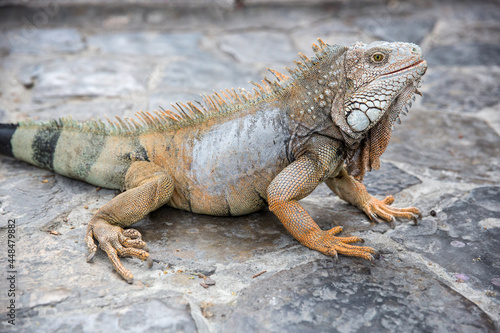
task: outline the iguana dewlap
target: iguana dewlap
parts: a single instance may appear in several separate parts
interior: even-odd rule
[[[144,241],[135,229],[124,229],[164,204],[196,213],[222,216],[247,214],[269,206],[291,234],[303,245],[334,257],[339,253],[371,260],[374,249],[349,244],[362,241],[359,237],[336,237],[342,227],[322,231],[297,201],[309,195],[322,181],[343,200],[360,208],[374,221],[393,221],[397,217],[416,220],[420,213],[416,208],[396,208],[390,206],[394,199],[390,196],[381,201],[369,195],[361,182],[366,171],[379,168],[379,158],[387,146],[393,124],[407,109],[427,68],[419,47],[415,44],[379,42],[369,44],[357,43],[349,47],[327,45],[319,39],[319,46],[313,45],[316,56],[310,59],[300,53],[303,62],[296,62],[297,69],[288,69],[292,78],[271,70],[277,79],[273,82],[265,78],[253,92],[229,90],[204,97],[204,103],[197,106],[192,103],[174,105],[175,111],[161,110],[153,113],[141,112],[137,114],[138,120],[122,119],[106,124],[99,120],[78,123],[68,118],[41,123],[30,121],[0,126],[0,153],[64,175],[106,188],[126,190],[100,209],[89,222],[86,237],[90,261],[97,250],[94,238],[108,255],[116,270],[130,283],[133,279],[132,275],[121,263],[118,256],[134,256],[152,263]]]

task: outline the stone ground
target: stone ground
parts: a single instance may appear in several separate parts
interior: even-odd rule
[[[133,286],[122,281],[101,251],[91,265],[85,262],[87,250],[84,240],[86,224],[94,212],[116,194],[5,158],[0,159],[1,268],[0,331],[45,332],[161,332],[284,332],[492,332],[500,330],[500,37],[500,5],[493,1],[422,1],[399,1],[334,2],[312,6],[258,4],[231,10],[226,7],[163,8],[155,6],[68,6],[49,1],[42,7],[0,7],[0,122],[16,122],[29,118],[41,120],[70,115],[79,120],[114,115],[130,116],[138,110],[152,110],[178,100],[199,99],[198,94],[235,86],[251,87],[245,82],[258,79],[270,68],[291,67],[298,51],[307,51],[318,36],[330,43],[349,44],[356,41],[396,40],[420,43],[429,65],[422,90],[424,94],[396,130],[384,156],[381,170],[368,175],[366,185],[378,197],[393,193],[399,206],[416,205],[424,214],[418,227],[401,220],[393,230],[386,225],[373,225],[362,213],[332,195],[324,185],[301,202],[323,229],[343,225],[346,235],[358,235],[383,254],[374,264],[355,258],[341,257],[339,263],[298,244],[268,210],[237,218],[208,217],[162,207],[137,225],[155,258],[152,270],[136,258],[122,260],[136,277]],[[16,219],[16,327],[7,323],[7,219]],[[201,275],[211,278],[217,284],[205,290]]]

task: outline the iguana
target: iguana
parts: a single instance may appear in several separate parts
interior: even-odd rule
[[[268,206],[294,238],[307,247],[336,258],[338,253],[372,260],[375,249],[351,244],[364,241],[358,237],[339,237],[340,225],[324,232],[298,202],[323,182],[342,199],[364,211],[371,220],[393,222],[396,217],[417,220],[420,214],[417,208],[397,208],[390,206],[394,200],[391,195],[380,201],[369,194],[361,182],[366,171],[379,168],[379,159],[389,141],[393,124],[414,98],[427,67],[420,48],[416,44],[395,42],[356,43],[349,47],[329,45],[318,39],[318,44],[313,44],[314,57],[309,58],[301,53],[294,69],[287,69],[291,77],[272,70],[276,80],[263,79],[252,92],[230,89],[204,96],[204,103],[175,103],[174,111],[162,109],[153,113],[139,111],[137,120],[129,118],[110,121],[92,120],[82,123],[67,118],[45,122],[24,121],[18,124],[5,124],[0,127],[0,153],[96,186],[125,190],[98,210],[89,222],[85,238],[89,250],[88,261],[92,260],[97,250],[94,239],[107,254],[117,272],[130,284],[134,276],[122,264],[118,256],[132,256],[153,263],[139,231],[126,228],[145,217],[148,213],[164,205],[196,213],[220,216],[236,216],[251,213]]]

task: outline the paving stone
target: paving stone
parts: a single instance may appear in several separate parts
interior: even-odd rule
[[[156,88],[151,95],[149,99],[149,110],[156,110],[160,107],[167,109],[173,109],[169,104],[179,102],[184,103],[190,101],[203,101],[202,94],[209,94],[227,89],[244,87],[248,90],[252,89],[248,81],[259,81],[262,77],[240,65],[210,57],[202,58],[194,57],[192,58],[178,60],[168,63],[160,74]]]
[[[360,33],[359,29],[353,27],[344,23],[337,18],[331,17],[332,18],[322,20],[320,24],[311,27],[307,29],[299,29],[291,35],[295,44],[304,54],[312,54],[311,47],[312,43],[316,43],[317,38],[321,38],[326,44],[335,44],[347,46],[359,41],[368,42],[374,41],[366,34]]]
[[[196,101],[202,101],[202,97],[200,95],[201,91],[200,89],[200,93],[176,92],[169,90],[158,90],[153,92],[149,99],[147,110],[160,110],[161,108],[170,110],[175,111],[170,104],[174,104],[178,102],[185,103],[189,101],[193,102]]]
[[[202,272],[206,275],[210,275],[215,272],[217,267],[238,263],[243,264],[254,256],[280,251],[297,243],[286,231],[283,226],[275,216],[267,210],[240,217],[237,221],[231,218],[225,218],[193,214],[170,208],[165,207],[150,215],[151,223],[141,225],[141,232],[148,241],[151,253],[155,253],[154,258],[159,262],[177,267],[182,267],[193,272]],[[192,244],[197,244],[195,250]]]
[[[456,68],[450,68],[442,66],[432,69],[426,74],[425,81],[425,85],[422,90],[424,94],[422,102],[424,106],[434,109],[451,112],[459,114],[464,112],[469,113],[477,112],[484,108],[493,106],[497,104],[500,93],[500,88],[497,83],[500,79],[500,70],[496,68],[481,67],[467,68],[460,67]]]
[[[165,5],[169,7],[184,6],[188,7],[211,6],[232,6],[232,0],[206,0],[202,1],[198,0],[170,0],[166,3],[161,0],[139,0],[134,3],[146,6],[152,6],[156,5],[161,4]],[[58,3],[61,5],[77,5],[86,6],[94,4],[104,4],[110,6],[121,4],[121,1],[109,0],[103,0],[105,1],[97,0],[60,0]],[[46,4],[44,0],[34,0],[30,2],[34,5],[42,6]],[[2,3],[11,5],[18,3],[14,0],[6,0]]]
[[[81,182],[56,175],[48,171],[31,166],[23,162],[14,161],[5,157],[1,162],[6,178],[1,184],[0,191],[0,196],[3,198],[1,207],[6,212],[10,212],[13,218],[22,217],[19,221],[18,225],[28,224],[33,227],[39,227],[49,223],[59,215],[67,212],[74,208],[78,205],[90,194],[95,197],[95,187]],[[10,197],[10,193],[15,190],[17,193],[16,198]],[[0,225],[5,226],[8,221],[2,220]],[[15,176],[19,175],[21,170],[23,171],[23,176]]]
[[[102,33],[88,37],[88,43],[90,47],[96,48],[103,53],[108,54],[150,55],[161,56],[181,56],[183,57],[204,54],[199,48],[201,33],[196,32],[192,33],[172,33],[142,32],[113,32],[111,33]]]
[[[330,259],[323,259],[269,276],[263,275],[255,285],[241,291],[237,307],[231,306],[218,306],[211,309],[220,324],[222,332],[246,331],[287,332],[360,332],[399,331],[404,327],[405,332],[441,331],[452,332],[471,332],[477,330],[488,332],[495,332],[494,321],[473,303],[445,285],[428,273],[410,265],[393,261],[380,261],[372,267],[366,265],[343,262],[335,265]],[[283,281],[291,282],[284,286]],[[226,319],[220,320],[221,315]]]
[[[500,114],[498,111],[499,106],[498,104],[494,105],[494,106],[483,109],[477,114],[480,119],[482,119],[487,122],[496,133],[500,136]]]
[[[245,63],[255,63],[262,62],[266,63],[275,62],[289,62],[295,58],[297,52],[294,49],[288,36],[285,34],[273,32],[245,32],[243,33],[235,33],[225,35],[218,37],[220,49],[233,57],[238,61]]]
[[[497,294],[489,299],[500,305],[500,287],[495,281],[500,278],[500,253],[489,250],[500,248],[500,187],[492,186],[486,186],[476,188],[462,198],[438,212],[435,218],[428,218],[437,221],[437,228],[430,233],[420,234],[412,234],[403,229],[395,230],[390,236],[414,251],[422,253],[432,262],[440,265],[455,278],[458,283],[466,283],[481,292],[490,290]]]
[[[5,44],[10,45],[10,52],[14,54],[36,54],[67,53],[75,53],[84,50],[86,46],[81,35],[77,29],[71,28],[47,29],[39,29],[34,26],[26,26],[22,29],[16,30],[12,30],[5,32],[0,35],[0,39],[5,40]]]
[[[373,170],[369,173],[367,173],[363,182],[370,193],[377,195],[384,195],[384,196],[396,194],[402,190],[414,185],[422,183],[418,178],[409,174],[390,163],[386,163],[382,162],[380,170]]]
[[[38,332],[61,332],[71,330],[78,326],[78,332],[102,332],[106,331],[139,332],[164,331],[171,332],[196,332],[196,325],[190,314],[189,305],[183,304],[173,297],[164,297],[159,298],[135,299],[129,304],[116,305],[107,311],[103,312],[96,308],[85,314],[66,310],[67,302],[49,302],[38,306],[35,311],[40,315],[35,318],[28,313],[19,317],[18,329],[29,331],[35,325]],[[57,319],[64,314],[65,321]],[[147,316],[149,320],[142,320]]]
[[[447,20],[442,20],[437,23],[435,28],[429,37],[433,46],[445,45],[453,45],[465,43],[475,43],[494,44],[498,45],[500,42],[500,24],[486,20],[484,21],[479,18],[476,20],[460,20],[451,18]]]
[[[11,52],[11,48],[10,44],[5,37],[6,36],[2,36],[2,38],[0,38],[0,58],[2,58],[6,56]]]
[[[468,1],[464,1],[459,3],[451,2],[446,5],[446,15],[460,22],[464,22],[464,27],[473,22],[478,23],[497,24],[500,20],[500,9],[498,5],[495,1],[486,1],[482,2]]]
[[[109,119],[114,120],[115,116],[124,117],[130,117],[140,110],[148,110],[146,106],[146,101],[141,98],[133,98],[133,96],[128,100],[109,99],[94,101],[96,100],[83,100],[78,102],[68,103],[64,103],[36,109],[31,108],[26,110],[21,111],[29,114],[29,118],[35,120],[47,120],[70,117],[78,121],[89,121],[91,118],[105,120],[107,116]]]
[[[436,21],[436,19],[432,17],[417,18],[399,17],[395,17],[389,12],[385,13],[381,13],[378,17],[376,13],[371,17],[363,17],[355,21],[367,35],[375,37],[379,40],[408,42],[420,44],[425,37],[431,32]]]
[[[396,125],[390,144],[383,156],[388,160],[404,162],[417,166],[425,166],[436,179],[450,181],[467,181],[494,182],[499,179],[498,168],[500,148],[498,144],[500,137],[482,120],[463,117],[454,114],[444,113],[438,109],[430,111],[414,108],[410,112],[408,117],[404,117],[401,125]]]
[[[3,123],[7,122],[7,113],[5,109],[0,109],[0,122],[4,122]]]
[[[30,82],[27,78],[31,78],[33,86],[32,91],[33,101],[39,103],[63,99],[79,97],[95,97],[102,96],[106,97],[123,96],[138,92],[145,92],[147,83],[154,66],[143,62],[139,64],[131,61],[98,57],[82,57],[68,60],[62,59],[50,61],[27,68],[25,72],[21,72],[18,77],[25,84]]]
[[[490,44],[484,43],[473,42],[469,43],[463,43],[451,45],[439,45],[431,48],[427,53],[426,58],[430,66],[442,65],[451,66],[496,66],[500,65],[500,46],[497,44]]]
[[[219,10],[219,20],[216,20],[210,24],[211,27],[228,31],[243,31],[262,30],[266,31],[275,30],[286,30],[297,29],[311,24],[318,20],[325,19],[332,14],[320,6],[279,6],[267,5],[263,6],[255,5],[256,6],[249,5],[231,12],[221,13]]]
[[[184,92],[189,91],[191,96],[195,95],[197,100],[201,100],[200,94],[205,93],[209,94],[216,91],[233,88],[246,87],[249,91],[249,80],[259,81],[260,77],[254,73],[240,66],[227,62],[210,58],[191,58],[176,61],[169,63],[161,74],[158,85],[165,92],[164,94],[168,101],[172,99],[168,96],[167,89],[171,92]],[[161,100],[156,93],[155,98],[159,103]],[[184,102],[187,100],[176,100]]]
[[[414,17],[415,13],[426,12],[430,6],[430,2],[418,0],[414,1],[404,1],[388,3],[376,0],[374,1],[368,1],[364,2],[358,1],[353,1],[345,3],[341,6],[333,6],[330,8],[334,17],[339,17],[353,24],[355,20],[366,17],[378,20],[380,22],[386,22],[393,18],[412,16]]]

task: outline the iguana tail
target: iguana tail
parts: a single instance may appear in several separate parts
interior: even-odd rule
[[[124,175],[131,162],[130,157],[133,153],[133,138],[125,136],[110,135],[108,131],[94,130],[87,130],[83,127],[72,126],[59,120],[45,123],[30,122],[17,124],[0,124],[0,155],[13,157],[44,169],[50,170],[67,177],[85,181],[91,184],[109,188],[118,189],[122,187]]]
[[[48,170],[54,171],[54,155],[58,140],[60,135],[61,129],[54,126],[47,126],[40,124],[25,126],[18,124],[2,124],[0,128],[1,134],[1,138],[2,154],[18,159]]]
[[[18,126],[17,124],[0,124],[0,155],[12,157],[14,157],[12,150],[11,139]]]

